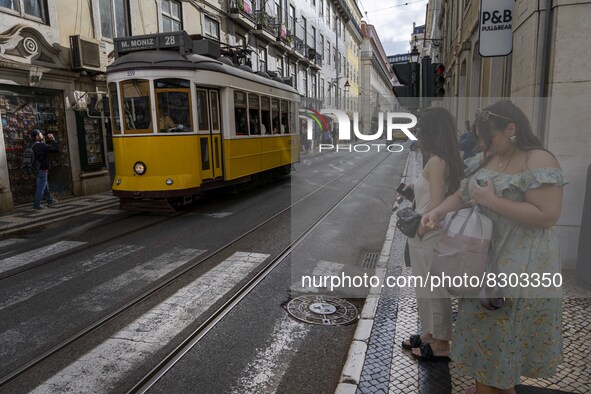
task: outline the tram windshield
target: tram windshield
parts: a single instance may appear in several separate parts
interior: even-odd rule
[[[157,126],[158,133],[179,132],[189,132],[193,130],[192,112],[190,88],[190,81],[181,79],[160,79],[154,81],[158,117]]]
[[[151,117],[150,92],[149,81],[145,80],[134,80],[125,81],[121,83],[122,96],[123,100],[124,118],[125,133],[129,134],[152,133],[151,122]]]

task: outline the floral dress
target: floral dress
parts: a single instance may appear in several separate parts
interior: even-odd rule
[[[483,308],[478,299],[460,299],[457,320],[453,337],[451,357],[458,372],[463,375],[474,377],[478,382],[501,389],[508,389],[520,383],[520,375],[535,378],[552,376],[555,372],[557,365],[562,362],[562,301],[560,288],[550,287],[517,286],[513,288],[505,288],[506,302],[502,308],[492,311]],[[498,273],[515,274],[530,278],[533,273],[561,273],[557,238],[553,229],[531,229],[515,223],[483,207],[481,211],[493,221],[494,231],[493,241]],[[482,168],[463,180],[460,188],[464,202],[471,199],[470,191],[476,182],[484,186],[492,178],[497,196],[516,201],[524,201],[524,192],[549,184],[559,187],[566,184],[559,168],[538,168],[512,175]],[[474,173],[480,163],[480,155],[466,160],[468,174]]]

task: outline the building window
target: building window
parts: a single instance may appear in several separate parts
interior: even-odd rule
[[[324,13],[324,0],[319,0],[319,16],[322,17],[323,17]]]
[[[315,98],[316,100],[317,96],[317,74],[312,74],[311,77],[311,97]]]
[[[312,42],[309,43],[309,44],[312,48],[316,49],[316,29],[313,25],[311,28],[311,34]]]
[[[180,2],[172,0],[162,0],[162,12],[163,32],[169,32],[178,31],[182,30],[181,7]]]
[[[211,37],[215,38],[219,40],[220,35],[219,32],[219,23],[215,20],[207,16],[204,17],[205,21],[205,27],[204,25],[205,33],[205,34]]]
[[[18,15],[24,18],[36,20],[47,23],[47,0],[0,0],[0,11]]]
[[[302,16],[301,18],[302,20],[302,24],[304,37],[304,44],[307,45],[308,45],[307,34],[307,20],[306,18]]]
[[[326,5],[326,23],[329,28],[330,28],[331,20],[331,15],[330,2],[327,0]]]
[[[307,96],[308,96],[308,70],[303,70],[302,75],[302,90],[304,95]]]
[[[289,7],[289,14],[288,27],[289,33],[287,34],[295,35],[296,33],[295,21],[296,21],[295,15],[296,13],[295,8],[292,4]]]
[[[294,63],[290,63],[289,68],[289,76],[292,78],[293,82],[293,87],[297,89],[298,81],[297,82],[296,68],[296,64]]]
[[[278,57],[277,60],[277,72],[279,77],[283,77],[284,75],[284,61],[283,57]]]
[[[323,57],[324,55],[324,37],[321,33],[320,35],[320,45],[318,53],[319,52]]]
[[[316,5],[316,0],[311,0],[312,5],[315,7]]]
[[[327,46],[328,53],[327,60],[327,64],[330,65],[331,63],[331,47],[329,43]],[[328,44],[328,41],[327,42]]]
[[[111,39],[115,37],[122,37],[131,36],[130,22],[129,3],[127,0],[100,0],[99,5],[100,9],[101,37]]]
[[[321,98],[324,99],[325,97],[325,82],[324,78],[321,78],[320,81],[320,90]]]
[[[259,71],[267,71],[267,53],[266,48],[262,47],[259,47],[258,49],[259,67]]]

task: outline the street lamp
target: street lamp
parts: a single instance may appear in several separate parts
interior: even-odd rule
[[[416,45],[414,45],[412,50],[410,54],[410,59],[411,63],[418,63],[420,55],[420,53]]]

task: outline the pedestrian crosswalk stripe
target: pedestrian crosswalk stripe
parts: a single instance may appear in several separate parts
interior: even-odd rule
[[[34,393],[79,393],[83,392],[104,393],[112,392],[120,387],[120,383],[141,361],[154,357],[159,350],[185,329],[196,319],[235,286],[270,255],[242,252],[237,252],[217,266],[180,290],[111,337],[63,369],[32,391]]]
[[[88,242],[68,241],[62,241],[39,248],[33,250],[0,260],[0,273],[41,260],[77,247],[85,244]]]
[[[242,373],[236,386],[231,389],[232,393],[267,393],[276,392],[284,374],[288,369],[295,354],[294,347],[294,343],[307,335],[310,329],[308,325],[302,324],[291,319],[283,315],[276,323],[271,334],[269,343],[265,344],[264,348],[258,348],[254,358],[249,363]]]
[[[0,241],[0,248],[2,248],[16,244],[21,243],[26,241],[25,239],[11,238],[12,239],[8,239]]]
[[[31,333],[39,333],[36,335],[58,335],[53,328],[57,316],[69,316],[80,314],[88,319],[95,316],[100,317],[102,313],[117,304],[119,299],[128,299],[171,272],[206,252],[203,250],[174,248],[161,255],[144,262],[139,265],[135,264],[133,268],[122,273],[105,282],[99,284],[94,287],[76,290],[76,294],[66,299],[47,313],[29,314],[18,322],[13,321],[14,327],[4,331],[0,331],[0,341],[3,345],[0,349],[0,365],[23,352],[21,348],[26,342],[28,346],[26,352],[34,352],[36,346],[40,346],[42,342],[31,340]],[[120,273],[117,269],[113,266],[114,272]]]
[[[89,258],[79,261],[74,264],[68,269],[60,270],[61,275],[57,277],[53,271],[42,275],[29,278],[19,283],[17,289],[12,290],[0,299],[0,310],[12,305],[19,303],[53,288],[87,272],[94,270],[108,263],[122,258],[134,252],[141,250],[144,246],[130,245],[121,245],[117,244],[110,247],[105,251]]]

